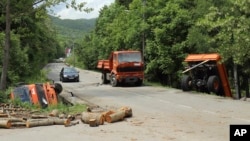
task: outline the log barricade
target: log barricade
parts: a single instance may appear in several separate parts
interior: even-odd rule
[[[62,114],[56,109],[47,114],[41,114],[37,113],[40,111],[34,111],[34,112],[26,110],[22,108],[17,108],[12,105],[2,105],[2,108],[0,105],[0,128],[4,128],[8,129],[13,128],[28,128],[42,126],[60,125],[64,125],[65,127],[69,127],[73,125],[79,124],[81,119],[82,123],[89,124],[90,127],[96,127],[100,125],[102,125],[106,122],[108,123],[112,123],[124,120],[124,118],[132,117],[132,108],[125,106],[115,110],[109,110],[99,109],[101,108],[94,109],[88,108],[86,112],[79,113],[76,115],[70,115]],[[75,121],[76,118],[80,120],[79,121]]]

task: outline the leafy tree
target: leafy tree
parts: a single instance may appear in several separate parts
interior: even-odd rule
[[[245,76],[249,76],[249,59],[248,55],[250,51],[250,48],[248,44],[250,31],[249,25],[250,21],[249,18],[250,12],[248,8],[250,4],[248,0],[244,0],[240,1],[236,0],[237,1],[228,1],[231,3],[227,3],[228,7],[221,9],[215,6],[210,7],[210,12],[206,14],[202,20],[198,21],[196,25],[200,27],[205,28],[208,32],[209,38],[208,42],[214,45],[215,49],[214,50],[220,53],[224,57],[224,61],[228,61],[232,60],[234,65],[234,69],[235,79],[237,83],[235,85],[237,94],[239,99],[241,97],[239,92],[238,85],[239,84],[238,80],[238,76],[237,69],[239,65],[245,71]]]

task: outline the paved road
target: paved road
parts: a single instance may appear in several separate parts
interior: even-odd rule
[[[124,121],[110,124],[106,123],[105,124],[95,128],[88,127],[87,125],[81,124],[67,128],[59,126],[33,128],[22,130],[14,130],[14,132],[9,132],[5,130],[0,130],[0,138],[6,140],[13,140],[18,137],[38,140],[51,140],[55,139],[64,141],[73,140],[84,140],[97,141],[101,140],[114,141],[120,140],[129,141],[187,141],[229,141],[229,124],[250,124],[250,114],[249,110],[250,106],[250,102],[236,100],[210,95],[194,93],[185,93],[179,90],[168,88],[144,86],[140,87],[112,87],[108,85],[100,85],[100,74],[98,73],[84,70],[80,70],[80,83],[62,83],[64,90],[63,95],[76,100],[76,99],[69,96],[69,91],[73,92],[76,96],[89,102],[90,103],[95,104],[107,109],[116,109],[122,106],[130,106],[133,110],[133,118],[128,118]],[[59,81],[59,71],[63,65],[59,63],[60,64],[50,64],[49,66],[53,71],[49,72],[49,77],[54,78],[55,81]]]

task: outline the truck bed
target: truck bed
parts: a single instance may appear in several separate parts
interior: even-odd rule
[[[110,70],[110,67],[109,60],[99,60],[97,66],[98,69],[109,70]]]

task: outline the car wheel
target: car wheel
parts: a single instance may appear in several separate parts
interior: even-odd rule
[[[63,78],[60,80],[63,82],[65,82],[65,79]]]
[[[76,82],[79,82],[79,78],[80,77],[76,78]]]

